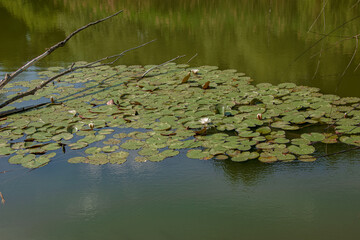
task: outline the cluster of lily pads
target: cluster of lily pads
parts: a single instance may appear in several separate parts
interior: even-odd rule
[[[7,155],[10,163],[30,168],[45,166],[56,153],[70,149],[76,151],[77,157],[68,158],[69,163],[110,164],[121,164],[125,162],[132,151],[136,152],[135,161],[141,162],[152,161],[160,161],[180,154],[179,150],[184,149],[188,158],[201,159],[229,159],[236,162],[242,162],[257,158],[260,162],[293,161],[314,161],[316,157],[316,144],[321,143],[328,144],[341,142],[347,144],[360,146],[360,98],[349,97],[343,98],[333,95],[322,95],[317,88],[296,85],[292,83],[282,83],[277,86],[267,83],[253,85],[250,78],[233,70],[220,70],[212,66],[204,66],[191,70],[188,65],[168,64],[162,68],[154,70],[145,77],[138,77],[152,66],[104,66],[86,69],[62,77],[36,94],[23,99],[22,105],[44,101],[52,102],[47,106],[6,117],[0,119],[0,155]],[[9,84],[6,89],[10,93],[31,87],[44,80],[40,79],[29,82],[17,82]],[[39,74],[43,78],[53,76],[64,69],[53,67]],[[79,61],[77,65],[86,64]]]

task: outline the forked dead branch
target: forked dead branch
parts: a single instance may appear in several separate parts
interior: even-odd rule
[[[85,25],[73,32],[64,39],[64,40],[57,43],[51,47],[47,49],[46,50],[45,52],[33,59],[18,69],[14,72],[10,74],[5,74],[4,78],[0,80],[0,90],[4,88],[4,86],[17,76],[30,67],[45,57],[49,55],[54,51],[60,47],[62,47],[75,35],[85,29],[91,26],[93,26],[97,24],[107,20],[123,12],[123,10],[121,10],[109,16],[99,20],[89,23]]]
[[[76,66],[73,64],[69,68],[58,74],[44,81],[39,85],[27,91],[21,93],[7,100],[0,104],[0,109],[14,102],[15,101],[30,95],[34,95],[37,91],[43,88],[47,85],[60,77],[80,69],[100,67],[101,66],[114,64],[119,58],[125,55],[129,51],[137,49],[155,41],[154,39],[150,41],[142,44],[132,48],[126,50],[118,54],[111,56],[107,56],[82,66]],[[121,13],[122,10],[107,17],[87,24],[68,35],[64,40],[59,42],[48,49],[44,53],[33,59],[18,69],[14,72],[10,74],[5,74],[5,76],[0,82],[0,90],[6,86],[10,81],[30,67],[45,57],[49,55],[54,51],[60,47],[62,47],[75,35],[85,29],[107,20]],[[15,112],[23,111],[29,108],[22,108],[14,111]],[[109,62],[103,63],[108,60],[112,60]]]

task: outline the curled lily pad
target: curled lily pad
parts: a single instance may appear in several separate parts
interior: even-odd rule
[[[313,162],[317,159],[316,158],[310,155],[303,155],[299,157],[298,160],[304,162]]]

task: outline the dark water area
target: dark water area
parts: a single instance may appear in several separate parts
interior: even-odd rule
[[[33,171],[9,164],[6,157],[0,157],[0,189],[6,201],[5,205],[0,205],[0,240],[35,239],[250,239],[357,239],[360,234],[360,171],[359,152],[352,151],[319,159],[312,163],[284,163],[266,164],[254,161],[239,164],[228,161],[187,159],[184,151],[176,157],[157,163],[140,163],[133,161],[138,153],[132,152],[128,161],[122,165],[97,166],[82,164],[73,165],[66,162],[73,153],[62,154],[60,150],[56,157],[46,166]],[[92,61],[102,57],[115,54],[153,39],[158,41],[129,53],[119,60],[119,64],[133,65],[159,64],[177,56],[187,54],[178,63],[186,63],[194,54],[198,54],[189,64],[194,67],[204,65],[215,65],[222,69],[235,69],[248,75],[257,83],[268,82],[275,84],[287,82],[318,87],[323,93],[360,97],[360,60],[356,36],[360,30],[360,7],[356,0],[302,1],[200,0],[126,0],[48,1],[0,0],[0,74],[13,71],[68,35],[82,25],[124,9],[118,17],[81,32],[62,47],[18,78],[27,81],[37,78],[37,72],[51,66],[67,66],[76,61]],[[334,152],[345,149],[342,145],[328,150]],[[348,21],[344,26],[333,32],[332,31]],[[320,154],[328,153],[324,148]],[[330,36],[322,39],[330,31]]]

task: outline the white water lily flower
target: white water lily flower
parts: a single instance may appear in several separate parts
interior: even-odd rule
[[[75,116],[77,114],[76,110],[69,110],[68,112],[73,115]]]
[[[94,128],[94,124],[93,123],[89,123],[88,125],[92,130]]]
[[[197,74],[199,71],[199,69],[193,69],[190,71],[194,74]]]
[[[201,124],[207,125],[207,124],[211,123],[211,119],[207,117],[203,117],[205,118],[202,118],[199,120]]]

